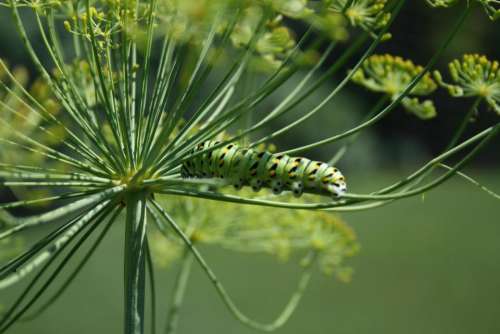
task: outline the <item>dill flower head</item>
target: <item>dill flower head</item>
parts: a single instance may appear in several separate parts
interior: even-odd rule
[[[490,61],[486,56],[477,54],[464,54],[461,60],[456,59],[449,63],[449,71],[453,83],[445,83],[442,78],[442,75],[437,71],[434,72],[434,76],[441,86],[446,87],[451,96],[458,97],[478,97],[484,99],[490,107],[500,114],[500,69],[498,61]]]
[[[255,43],[255,54],[257,56],[253,58],[254,63],[257,63],[255,67],[260,69],[277,68],[282,64],[282,60],[287,56],[295,45],[295,39],[290,29],[282,24],[282,15],[276,15],[273,20],[269,20],[263,29]],[[233,45],[238,48],[244,48],[251,42],[256,30],[257,30],[264,14],[261,7],[254,6],[245,8],[240,19],[230,37]]]
[[[20,66],[9,68],[6,62],[0,59],[0,179],[4,176],[2,172],[14,169],[14,164],[23,165],[28,164],[62,168],[61,164],[48,159],[41,150],[30,146],[26,143],[22,144],[18,142],[18,138],[25,138],[25,142],[43,142],[56,147],[65,137],[64,129],[59,124],[50,124],[41,114],[33,112],[33,108],[20,98],[12,94],[12,92],[23,90],[30,94],[34,101],[45,108],[51,116],[60,116],[61,107],[56,101],[45,81],[39,78],[30,83],[30,79],[27,69]],[[11,189],[16,197],[26,200],[39,198],[47,195],[50,191],[40,188],[15,187]],[[0,221],[4,220],[0,214]]]
[[[338,13],[330,11],[328,11],[319,15],[310,16],[308,20],[311,25],[317,30],[325,35],[329,38],[333,40],[340,41],[344,41],[348,39],[349,35],[347,28],[347,21],[344,16]]]
[[[387,2],[387,0],[356,0],[352,1],[344,0],[335,0],[330,2],[330,10],[338,13],[342,13],[348,20],[352,26],[360,27],[374,35],[376,31],[384,27],[389,21],[391,14],[384,10]],[[384,39],[390,38],[390,34],[385,34]]]
[[[500,3],[498,0],[476,0],[483,8],[491,20],[497,20],[500,16],[500,9],[496,7],[498,7]],[[458,0],[426,0],[428,4],[434,7],[442,7],[447,8],[452,6],[458,3]]]
[[[360,69],[353,75],[352,80],[370,90],[387,94],[394,100],[403,92],[413,79],[423,71],[422,67],[414,64],[411,60],[406,60],[400,57],[387,54],[383,55],[374,55],[370,57],[365,61]],[[410,92],[408,97],[403,98],[402,103],[407,110],[422,119],[429,119],[435,117],[436,111],[433,102],[429,100],[420,101],[416,96],[427,96],[436,90],[437,86],[430,74],[426,73],[422,78]]]
[[[500,6],[500,2],[497,0],[478,0],[479,2],[483,7],[486,12],[490,18],[490,19],[495,20],[499,18],[500,18],[500,8],[497,8]]]

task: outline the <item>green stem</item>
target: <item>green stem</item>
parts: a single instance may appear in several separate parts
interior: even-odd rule
[[[482,97],[477,97],[479,98],[476,98],[473,104],[468,111],[465,116],[459,127],[457,129],[449,143],[446,147],[445,150],[446,151],[450,149],[454,146],[456,145],[460,138],[463,134],[468,125],[482,100]]]
[[[145,243],[146,237],[146,194],[143,192],[133,192],[127,195],[126,202],[127,207],[126,218],[124,258],[124,273],[125,321],[125,334],[144,334],[144,310],[145,288]]]
[[[183,254],[181,265],[181,267],[177,275],[175,284],[174,289],[174,295],[170,310],[167,318],[167,322],[165,330],[165,334],[173,334],[177,331],[180,313],[181,308],[183,303],[187,285],[191,270],[193,259],[193,257],[189,249],[186,247]]]
[[[423,176],[437,164],[443,161],[450,156],[460,151],[466,147],[489,134],[493,132],[497,132],[499,127],[500,127],[500,123],[495,124],[497,125],[488,128],[476,135],[470,138],[458,145],[448,150],[435,158],[431,160],[422,167],[415,172],[410,175],[406,178],[391,185],[373,193],[374,194],[386,194],[392,191],[400,188],[408,184],[414,180]],[[420,182],[420,178],[419,180],[416,182]]]

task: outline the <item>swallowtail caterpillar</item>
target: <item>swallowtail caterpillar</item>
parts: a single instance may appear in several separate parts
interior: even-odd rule
[[[181,173],[182,177],[208,178],[216,177],[228,180],[236,189],[240,189],[244,186],[251,186],[254,191],[258,191],[263,187],[271,188],[274,194],[278,194],[285,190],[290,190],[297,198],[305,191],[336,197],[340,196],[346,192],[346,184],[344,176],[338,169],[320,161],[314,161],[301,157],[293,157],[283,154],[274,154],[269,152],[240,147],[233,143],[219,148],[205,152],[185,161],[182,166]],[[206,141],[196,146],[191,153],[195,153],[218,144],[218,141]]]

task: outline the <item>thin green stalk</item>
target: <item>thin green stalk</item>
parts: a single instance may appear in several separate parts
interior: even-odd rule
[[[142,84],[140,92],[141,97],[138,110],[138,115],[137,134],[135,144],[136,161],[140,161],[141,142],[146,118],[146,107],[149,96],[148,96],[150,72],[151,60],[151,54],[153,47],[153,37],[155,24],[153,15],[156,10],[157,2],[156,0],[150,0],[149,2],[150,10],[149,8],[147,27],[146,42],[146,50],[144,58],[145,63],[142,78]]]
[[[12,273],[16,272],[22,266],[29,261],[40,251],[47,246],[57,238],[67,231],[76,221],[82,218],[83,214],[80,214],[66,223],[62,225],[55,230],[46,235],[39,240],[32,246],[27,250],[21,254],[4,264],[0,268],[0,279],[5,277]]]
[[[0,166],[0,177],[9,180],[28,180],[33,181],[37,180],[52,181],[86,181],[97,184],[103,185],[109,185],[113,184],[112,180],[91,175],[80,174],[74,173],[69,173],[65,174],[60,172],[58,173],[47,172],[43,173],[41,172],[19,171],[2,171]]]
[[[68,204],[43,214],[27,217],[17,219],[17,225],[10,228],[0,233],[0,240],[19,232],[27,228],[38,226],[51,222],[63,217],[79,211],[83,209],[110,199],[124,190],[125,186],[117,186],[98,193]]]
[[[8,276],[0,278],[0,290],[7,288],[18,282],[30,273],[48,260],[49,260],[60,250],[65,247],[67,243],[71,241],[75,235],[99,214],[107,206],[110,201],[103,201],[79,219],[60,237],[47,249],[21,267],[17,268],[15,272],[11,272]]]
[[[320,203],[315,202],[311,203],[296,203],[272,201],[259,199],[253,199],[232,195],[204,191],[183,189],[176,189],[171,187],[158,190],[158,193],[164,194],[202,198],[212,200],[228,202],[242,204],[262,206],[281,208],[294,209],[314,210],[321,209],[329,209],[339,207],[343,207],[349,203],[342,199]]]
[[[57,267],[45,283],[23,308],[13,315],[16,309],[27,296],[28,294],[52,263],[62,252],[77,235],[83,231],[82,229],[78,230],[74,235],[69,238],[68,242],[64,243],[61,247],[56,250],[54,255],[50,260],[38,273],[14,303],[10,309],[4,314],[0,323],[0,333],[5,333],[18,319],[22,317],[27,310],[37,301],[59,274],[80,247],[95,230],[112,209],[111,207],[104,207],[97,215],[93,216],[96,220],[93,225],[88,226],[87,232],[82,236]]]
[[[225,86],[227,89],[238,82],[244,67],[256,45],[256,41],[262,32],[262,27],[264,23],[264,18],[262,18],[245,51],[241,57],[241,64],[235,62],[233,66],[236,70],[235,75],[231,75],[232,68],[225,77],[223,81],[219,84],[202,104],[200,108],[195,113],[180,130],[180,131],[172,141],[162,149],[161,143],[168,138],[179,121],[186,104],[192,97],[195,88],[198,87],[211,70],[212,66],[208,66],[206,70],[200,74],[198,74],[208,54],[209,48],[213,41],[215,31],[218,20],[215,21],[205,44],[201,52],[185,92],[180,99],[174,108],[174,114],[169,121],[160,132],[155,143],[149,153],[149,165],[159,161],[169,152],[171,147],[175,147],[176,143],[180,142],[199,121],[206,116],[207,110],[206,106],[212,98],[223,85],[225,80],[230,80]],[[236,15],[233,20],[231,25],[227,28],[222,39],[224,41],[228,39],[235,25],[238,16]]]
[[[178,326],[179,318],[180,314],[180,310],[183,304],[185,294],[187,285],[191,270],[193,259],[193,257],[189,249],[186,246],[181,259],[181,266],[175,281],[173,298],[167,318],[167,323],[165,329],[165,334],[175,334],[177,330]]]
[[[454,171],[454,173],[477,187],[491,196],[496,199],[500,199],[500,194],[498,194],[488,188],[484,186],[474,179],[466,174],[457,170],[455,170],[451,167],[442,163],[441,163],[437,165],[439,166],[438,167],[444,168],[450,171]]]
[[[376,200],[399,199],[413,196],[419,194],[423,193],[439,185],[444,182],[451,177],[461,168],[468,162],[492,139],[497,135],[500,129],[500,126],[498,126],[480,141],[481,142],[475,147],[462,159],[450,170],[441,176],[437,178],[433,181],[423,186],[411,190],[398,193],[390,194],[378,194],[368,195],[348,194],[344,195],[345,198],[356,199]]]
[[[59,195],[39,198],[31,200],[22,200],[5,203],[0,204],[0,209],[4,210],[6,209],[10,209],[23,206],[30,206],[36,204],[51,202],[64,199],[75,198],[86,196],[95,193],[95,190],[88,190],[81,192],[70,192]]]
[[[429,170],[433,168],[437,164],[443,161],[447,158],[462,150],[468,146],[488,135],[500,126],[497,122],[497,125],[490,127],[475,135],[460,144],[441,154],[428,162],[422,167],[404,179],[373,193],[374,194],[385,194],[402,187],[406,185],[425,174]]]
[[[35,311],[30,315],[23,318],[22,321],[30,321],[38,317],[44,313],[47,309],[57,301],[71,284],[85,266],[99,246],[118,216],[122,212],[122,207],[118,207],[108,221],[108,222],[86,254],[84,256],[75,269],[53,295],[41,306]]]
[[[459,126],[456,130],[452,138],[446,147],[445,150],[446,151],[450,149],[457,144],[461,137],[465,131],[473,116],[482,101],[482,97],[477,97],[474,102],[464,117],[464,118]]]
[[[213,43],[215,36],[218,20],[215,20],[207,37],[204,41],[204,44],[197,61],[194,69],[189,79],[187,86],[179,100],[173,108],[171,116],[169,118],[169,124],[163,127],[160,133],[152,143],[151,143],[149,152],[146,155],[146,165],[149,165],[147,160],[156,159],[161,148],[165,140],[166,140],[182,115],[182,111],[187,101],[189,101],[193,94],[195,88],[199,86],[200,78],[204,76],[203,72],[203,64]],[[187,124],[180,132],[184,131],[189,124]]]
[[[2,82],[0,82],[1,87],[5,90],[20,103],[30,110],[30,112],[36,115],[44,121],[51,122],[62,128],[69,136],[69,140],[65,140],[62,144],[89,161],[93,161],[102,168],[112,173],[113,173],[112,167],[108,164],[93,151],[65,125],[56,118],[34,99],[26,90],[15,78],[1,59],[0,60],[0,64],[5,72],[13,83],[16,89],[18,90],[34,105],[32,106],[16,92]],[[12,112],[26,120],[29,121],[29,117],[17,110],[15,110],[0,101],[0,104]],[[37,127],[49,135],[53,138],[57,139],[60,137],[44,127],[38,125]]]
[[[123,135],[125,128],[123,124],[123,117],[120,117],[117,121],[116,116],[121,108],[114,109],[114,106],[112,102],[113,96],[112,96],[108,86],[106,85],[107,81],[104,75],[104,70],[103,70],[98,51],[97,40],[92,25],[92,16],[90,8],[90,0],[86,0],[86,11],[88,19],[87,24],[87,28],[90,33],[91,39],[91,48],[94,66],[97,71],[97,83],[96,87],[98,87],[102,95],[105,106],[103,109],[115,139],[120,148],[117,153],[121,164],[118,166],[123,173],[126,165],[125,161],[127,161],[127,153],[129,153],[129,149],[126,141]]]
[[[81,97],[77,92],[78,91],[72,80],[68,76],[62,58],[57,52],[56,47],[52,46],[47,37],[40,17],[38,11],[34,10],[40,32],[45,45],[53,61],[62,77],[62,81],[59,87],[56,80],[56,85],[52,85],[55,94],[60,90],[60,94],[61,102],[69,107],[68,111],[74,107],[76,112],[72,114],[80,121],[76,123],[82,128],[85,128],[88,134],[104,139],[97,129],[97,125],[93,124],[91,116],[89,113],[89,108],[86,106]],[[52,30],[51,30],[49,24],[49,33],[56,33]],[[51,36],[56,40],[57,40],[57,36]],[[63,97],[71,97],[70,99],[66,99]],[[49,85],[52,83],[49,79]],[[69,90],[66,88],[69,84]]]
[[[16,145],[33,152],[39,153],[45,156],[68,164],[73,166],[81,170],[86,171],[98,175],[106,175],[106,173],[92,165],[76,159],[70,156],[48,146],[43,144],[27,135],[15,129],[11,129],[12,133],[18,138],[24,142],[33,145],[33,147],[18,143],[12,140],[0,138],[1,141],[8,143],[12,145]],[[5,126],[11,126],[5,120],[1,119],[0,120],[1,123],[5,124]]]

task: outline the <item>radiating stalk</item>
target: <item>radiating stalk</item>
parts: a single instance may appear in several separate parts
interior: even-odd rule
[[[116,209],[113,215],[111,216],[103,230],[99,235],[82,259],[71,274],[68,276],[64,282],[50,298],[44,302],[42,306],[41,306],[30,315],[21,319],[23,321],[30,321],[40,316],[52,305],[59,299],[85,266],[92,256],[106,235],[120,213],[121,213],[122,209],[121,207]]]
[[[17,219],[17,224],[11,228],[0,233],[0,240],[5,238],[27,228],[48,223],[69,215],[87,207],[101,203],[109,199],[123,190],[124,186],[117,186],[93,195],[85,197],[79,200],[45,213],[38,215],[27,217]]]
[[[459,171],[454,171],[457,175],[461,177],[470,183],[476,186],[480,189],[485,192],[489,195],[498,200],[500,200],[500,194],[498,194],[488,188],[484,186],[474,179],[466,174]],[[437,166],[446,169],[450,171],[454,168],[441,163]]]

